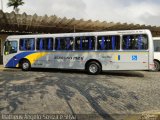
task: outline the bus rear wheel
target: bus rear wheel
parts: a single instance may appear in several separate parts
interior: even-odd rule
[[[153,71],[157,72],[158,71],[160,70],[160,66],[159,62],[154,60],[154,67],[155,67]]]
[[[88,74],[95,75],[100,73],[102,69],[100,65],[98,64],[100,63],[94,62],[90,62],[89,64],[88,62],[87,69]]]
[[[21,64],[21,69],[24,71],[29,71],[31,69],[31,65],[29,61],[27,60],[23,60]]]

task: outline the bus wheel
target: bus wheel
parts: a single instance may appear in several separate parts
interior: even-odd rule
[[[27,71],[30,70],[31,66],[29,61],[27,60],[23,60],[21,64],[21,67],[23,71]]]
[[[87,68],[87,72],[92,75],[95,75],[100,73],[102,68],[101,67],[97,62],[90,62],[89,64],[88,62]]]
[[[154,65],[155,67],[153,71],[159,71],[160,70],[160,66],[159,62],[154,60]]]

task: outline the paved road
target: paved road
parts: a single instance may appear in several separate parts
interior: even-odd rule
[[[104,119],[107,117],[111,119],[115,118],[114,114],[134,114],[141,113],[145,111],[160,111],[160,78],[160,73],[156,72],[141,71],[117,72],[104,72],[100,75],[92,76],[94,75],[88,75],[82,71],[59,70],[48,70],[33,70],[29,72],[17,71],[0,71],[0,113],[7,113],[22,114],[26,113],[39,114],[43,113],[44,114],[93,114],[98,116],[97,120],[98,119]]]

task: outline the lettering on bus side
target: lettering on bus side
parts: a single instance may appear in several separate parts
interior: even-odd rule
[[[59,56],[55,56],[54,59],[58,60],[62,59],[60,60],[83,60],[85,58],[83,57],[69,57]]]

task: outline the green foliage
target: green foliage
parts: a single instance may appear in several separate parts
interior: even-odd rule
[[[13,7],[13,10],[18,13],[19,10],[18,7],[24,4],[23,0],[8,0],[7,6],[9,7]]]

